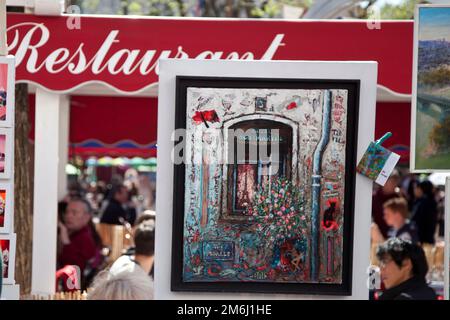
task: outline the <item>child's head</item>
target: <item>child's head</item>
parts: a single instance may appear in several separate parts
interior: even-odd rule
[[[408,204],[404,198],[393,198],[384,203],[383,207],[384,209],[384,220],[386,221],[387,225],[392,227],[404,224],[405,221],[408,217]]]

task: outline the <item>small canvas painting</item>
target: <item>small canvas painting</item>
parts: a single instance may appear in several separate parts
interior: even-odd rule
[[[415,69],[417,86],[413,90],[415,122],[412,126],[412,136],[415,141],[415,151],[413,149],[414,169],[423,171],[438,170],[450,170],[450,164],[450,6],[419,6],[416,17],[416,48]]]

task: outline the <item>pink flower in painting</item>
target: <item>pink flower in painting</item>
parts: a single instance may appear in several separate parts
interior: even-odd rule
[[[287,228],[289,229],[287,230],[291,230],[292,228],[290,224]]]
[[[282,214],[281,210],[280,212],[279,210],[277,213],[278,216],[281,216]]]
[[[281,211],[285,211],[286,209],[283,205],[281,208]]]
[[[303,216],[302,215],[301,220],[305,221],[303,220],[306,220],[306,218],[307,217]]]

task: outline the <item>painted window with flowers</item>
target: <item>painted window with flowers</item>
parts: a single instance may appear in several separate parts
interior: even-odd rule
[[[244,121],[233,125],[229,128],[235,133],[228,146],[228,152],[233,154],[233,163],[228,164],[227,189],[227,210],[230,215],[244,216],[249,214],[248,210],[254,203],[257,191],[259,186],[270,185],[271,179],[281,177],[291,178],[292,140],[292,128],[288,125],[278,122],[270,120],[259,120],[255,121]],[[276,143],[277,147],[273,148]]]

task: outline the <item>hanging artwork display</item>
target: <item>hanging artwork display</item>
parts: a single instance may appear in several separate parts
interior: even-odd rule
[[[418,5],[416,11],[415,18],[413,79],[411,141],[411,169],[416,172],[450,171],[450,34],[450,5]]]
[[[14,60],[10,57],[5,57],[1,56],[0,59],[0,127],[11,127],[13,122],[14,112],[14,89],[15,67]]]
[[[174,167],[174,206],[172,262],[172,291],[219,291],[266,292],[351,295],[354,192],[359,91],[359,80],[328,80],[177,77],[176,129],[185,129],[184,138],[174,144],[184,161]]]
[[[13,129],[9,128],[0,128],[0,179],[6,179],[10,178],[12,169],[12,162],[14,154],[13,143]]]
[[[14,284],[14,276],[15,256],[16,236],[15,234],[5,235],[0,235],[0,257],[2,260],[2,275],[4,284]]]
[[[0,183],[0,233],[8,233],[10,225],[11,218],[13,214],[12,211],[12,203],[13,205],[11,190],[9,183]]]

